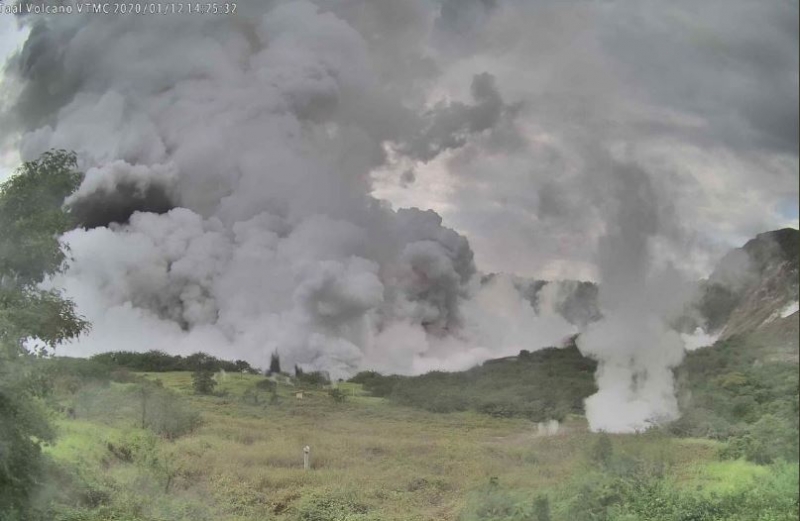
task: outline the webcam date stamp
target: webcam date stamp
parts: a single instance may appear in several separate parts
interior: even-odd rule
[[[77,2],[71,4],[59,4],[53,5],[46,3],[21,2],[12,4],[0,0],[0,12],[8,14],[73,14],[108,15],[234,15],[237,11],[237,3],[201,2]]]

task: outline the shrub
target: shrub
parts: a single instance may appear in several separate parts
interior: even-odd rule
[[[765,414],[754,424],[741,433],[730,438],[727,445],[720,453],[721,457],[728,459],[744,458],[757,464],[768,464],[781,459],[789,461],[798,461],[798,434],[797,425],[770,414]]]
[[[594,462],[603,466],[608,466],[611,462],[613,455],[613,446],[609,435],[604,432],[601,432],[592,446],[590,450],[590,459]]]
[[[197,394],[207,395],[212,394],[214,389],[217,384],[213,377],[213,372],[204,368],[198,368],[192,375],[192,383],[194,391]]]
[[[328,394],[335,403],[342,403],[345,401],[346,397],[345,393],[341,389],[337,388],[332,388],[328,390]]]
[[[297,509],[297,521],[368,521],[369,507],[355,498],[352,493],[333,493],[324,495],[314,495],[304,499]]]
[[[194,431],[201,423],[200,414],[178,395],[168,390],[154,387],[144,415],[145,426],[159,436],[172,440]]]
[[[330,378],[327,373],[322,371],[304,372],[302,370],[296,374],[296,379],[303,384],[310,387],[322,387],[330,384]]]

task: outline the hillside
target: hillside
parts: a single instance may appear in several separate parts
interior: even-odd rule
[[[710,332],[718,333],[722,339],[767,328],[766,334],[792,340],[796,349],[797,330],[798,266],[800,259],[800,231],[787,228],[760,234],[742,247],[732,250],[719,263],[708,279],[703,282],[697,307],[704,318]],[[792,313],[794,304],[794,319],[786,320]]]
[[[574,344],[493,360],[459,373],[434,372],[413,377],[360,373],[349,382],[329,383],[321,372],[265,378],[240,361],[230,362],[199,354],[183,358],[162,353],[105,353],[90,360],[58,358],[32,360],[28,369],[38,404],[54,422],[58,433],[44,448],[46,468],[30,521],[241,521],[259,519],[284,521],[660,521],[665,519],[715,521],[788,521],[798,518],[798,385],[796,337],[799,313],[773,317],[755,308],[765,320],[748,320],[747,307],[781,308],[797,293],[785,285],[798,275],[790,257],[792,234],[762,235],[729,257],[709,280],[712,287],[731,288],[728,268],[743,259],[752,278],[730,291],[731,310],[719,314],[727,335],[712,346],[689,353],[675,372],[682,418],[638,434],[590,433],[583,415],[583,399],[595,392],[596,362],[583,356]],[[212,380],[211,390],[199,391],[191,368],[196,365]],[[303,470],[303,448],[311,448],[310,469]],[[596,296],[596,286],[576,285],[573,289]]]
[[[581,355],[575,344],[562,348],[550,348],[532,352],[523,351],[517,356],[485,361],[482,365],[465,371],[448,373],[435,371],[417,377],[385,376],[372,372],[359,373],[350,381],[364,385],[365,390],[375,396],[386,397],[399,404],[415,406],[433,412],[475,411],[498,417],[521,417],[534,421],[561,420],[571,414],[583,414],[583,399],[597,391],[593,377],[597,366],[596,362]]]
[[[271,400],[260,375],[217,373],[214,395],[193,395],[191,372],[130,373],[85,360],[53,359],[42,367],[47,381],[45,401],[54,411],[59,435],[45,450],[50,469],[40,498],[42,521],[236,521],[253,520],[298,521],[529,521],[702,519],[706,520],[797,519],[797,464],[759,463],[719,458],[731,445],[725,441],[677,438],[659,430],[639,435],[590,434],[581,418],[569,414],[557,429],[542,428],[523,418],[498,418],[472,412],[439,414],[399,406],[386,399],[368,396],[359,384],[339,384],[344,400],[332,400],[328,388],[307,388],[300,400],[291,379],[278,385]],[[504,373],[530,361],[507,359],[488,364],[486,371]],[[303,470],[302,450],[307,445],[311,449],[310,470]]]

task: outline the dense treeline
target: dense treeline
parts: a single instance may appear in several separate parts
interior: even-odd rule
[[[221,360],[215,357],[202,353],[197,353],[184,357],[180,355],[170,355],[160,351],[153,350],[146,352],[133,352],[123,351],[102,353],[92,356],[91,360],[111,366],[123,367],[132,371],[151,372],[186,371],[195,371],[200,367],[208,371],[248,372],[254,374],[260,373],[257,369],[251,367],[248,362],[241,360],[232,361]]]
[[[521,351],[518,356],[488,361],[482,365],[463,372],[449,373],[434,371],[421,376],[407,377],[394,375],[384,376],[372,371],[360,373],[350,380],[364,385],[365,390],[376,396],[386,397],[397,403],[418,407],[434,412],[449,412],[473,410],[497,417],[524,417],[536,421],[560,419],[571,413],[582,413],[583,399],[597,391],[594,381],[596,362],[585,357],[573,345],[565,348],[550,348],[534,352]]]

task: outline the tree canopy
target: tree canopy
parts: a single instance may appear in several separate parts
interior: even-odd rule
[[[63,270],[68,253],[57,238],[72,227],[72,218],[63,205],[64,199],[77,188],[82,179],[74,153],[51,150],[36,160],[23,163],[11,178],[0,185],[0,519],[26,519],[30,494],[39,481],[41,465],[41,443],[52,439],[53,432],[36,398],[37,390],[27,360],[31,355],[25,348],[26,339],[34,338],[51,347],[67,339],[76,337],[88,328],[88,323],[76,313],[73,303],[54,290],[43,290],[38,286],[46,277]]]

